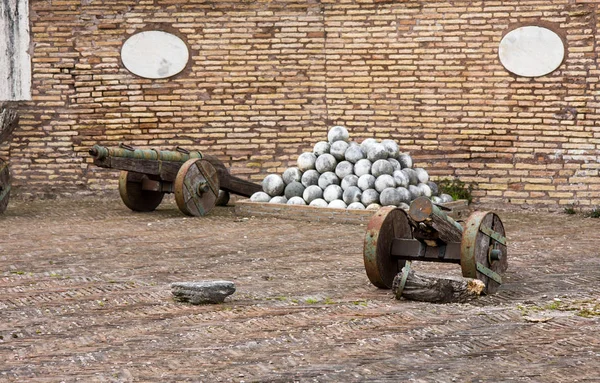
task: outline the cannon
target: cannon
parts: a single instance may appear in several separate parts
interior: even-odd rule
[[[95,165],[104,168],[121,170],[119,181],[119,194],[124,204],[133,211],[148,212],[155,210],[161,202],[165,193],[174,193],[177,206],[182,213],[192,216],[204,216],[216,205],[224,205],[228,203],[230,193],[248,197],[263,188],[259,185],[231,175],[223,163],[215,157],[204,155],[200,152],[177,148],[173,151],[149,149],[137,149],[120,143],[119,147],[109,148],[95,144],[89,151]]]
[[[420,197],[414,200],[407,211],[394,207],[382,207],[369,221],[364,241],[363,256],[366,273],[371,283],[379,288],[392,288],[396,275],[412,261],[440,262],[460,264],[463,277],[481,280],[485,285],[484,294],[493,294],[502,283],[502,276],[507,268],[507,244],[504,227],[499,217],[493,212],[473,212],[464,223],[464,227],[458,222],[447,216],[442,207],[435,204],[425,197]]]

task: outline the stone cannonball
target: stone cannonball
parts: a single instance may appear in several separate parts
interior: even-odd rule
[[[328,139],[329,143],[332,143],[338,141],[346,141],[346,143],[349,139],[349,133],[347,129],[343,126],[334,126],[329,130],[328,135]]]
[[[354,202],[350,204],[349,204],[347,208],[353,210],[351,209],[358,210],[365,210],[365,206],[360,202]]]
[[[278,204],[287,204],[288,199],[284,196],[277,196],[270,199],[269,203]]]
[[[297,181],[295,182],[300,182],[303,174],[297,167],[291,167],[287,169],[283,173],[282,177],[286,185],[291,183],[292,182]]]
[[[364,140],[363,140],[360,145],[366,156],[366,154],[371,147],[376,144],[378,144],[378,141],[374,138],[368,138]]]
[[[260,191],[255,193],[250,197],[250,200],[253,202],[258,202],[265,203],[270,201],[271,197],[271,196],[264,192]]]
[[[448,195],[450,194],[442,193],[440,196],[441,200],[442,198],[442,203],[446,203],[454,201],[453,200],[452,196]]]
[[[426,170],[422,168],[417,168],[413,169],[415,170],[419,183],[427,183],[429,180],[429,176]]]
[[[343,141],[336,141],[331,144],[330,153],[337,161],[341,161],[345,159],[345,153],[348,148],[349,148],[349,144],[347,142]]]
[[[317,157],[323,154],[329,153],[330,149],[330,145],[328,142],[324,141],[320,141],[315,144],[315,145],[313,149],[313,152]]]
[[[393,177],[389,174],[385,174],[378,177],[377,178],[375,182],[375,189],[380,193],[384,190],[388,188],[395,188],[396,184]]]
[[[437,183],[433,182],[434,181],[430,181],[426,184],[430,187],[432,194],[432,196],[438,196],[440,192]]]
[[[411,195],[411,201],[421,196],[421,192],[420,188],[414,185],[409,185],[408,189]]]
[[[402,168],[401,163],[400,165],[399,161],[394,158],[388,158],[388,160],[392,165],[394,169],[394,171],[401,170]]]
[[[321,189],[325,190],[328,186],[333,185],[339,185],[340,181],[338,177],[332,172],[327,172],[325,173],[324,173],[320,176],[318,181],[318,185]]]
[[[403,171],[401,170],[396,170],[398,171],[394,171],[393,176],[397,186],[406,187],[404,188],[408,187],[409,183],[410,183],[408,175]]]
[[[330,185],[324,190],[323,195],[323,199],[328,202],[330,202],[334,200],[341,199],[343,195],[343,191],[339,185]]]
[[[443,203],[443,201],[441,197],[437,196],[433,196],[432,195],[431,200],[434,204],[439,204]]]
[[[335,174],[341,179],[343,179],[347,176],[353,174],[354,169],[354,165],[351,162],[347,161],[343,161],[338,163],[335,169]]]
[[[356,186],[352,186],[343,192],[342,200],[348,205],[354,202],[361,202],[362,190]]]
[[[344,191],[348,189],[349,187],[353,186],[357,186],[359,177],[353,174],[350,174],[343,178],[341,182],[341,186]]]
[[[302,197],[300,197],[296,196],[289,199],[288,200],[287,204],[292,205],[306,205],[306,203]]]
[[[289,200],[293,197],[302,197],[305,189],[305,187],[299,182],[294,181],[286,186],[284,192],[285,197]]]
[[[401,198],[400,193],[397,189],[393,188],[388,188],[382,191],[380,195],[380,202],[382,206],[395,206],[399,205],[402,201]]]
[[[366,158],[366,155],[363,150],[359,145],[350,145],[346,151],[344,155],[346,160],[352,163],[355,163],[360,160]]]
[[[327,201],[321,198],[317,198],[317,199],[312,200],[309,205],[311,206],[320,207],[327,207],[328,205]]]
[[[281,176],[275,174],[271,174],[266,176],[263,180],[262,185],[263,191],[268,194],[272,197],[282,195],[284,191],[285,184]]]
[[[307,153],[303,153],[298,157],[297,162],[298,169],[304,172],[311,169],[315,169],[315,165],[317,157],[316,158],[315,154],[306,152]]]
[[[306,187],[313,185],[318,185],[318,181],[321,174],[315,170],[311,169],[304,172],[301,179],[301,183]]]
[[[346,203],[342,200],[336,199],[338,200],[331,201],[328,205],[329,208],[335,208],[342,209],[346,209],[347,207]]]
[[[354,173],[359,177],[365,174],[370,174],[372,165],[372,162],[367,159],[360,159],[354,166]]]
[[[397,158],[397,159],[400,163],[403,169],[406,168],[411,168],[413,167],[413,163],[412,159],[410,155],[406,153],[400,153]]]
[[[376,203],[373,203],[369,205],[366,208],[366,210],[377,210],[381,208],[382,206],[380,204]]]
[[[397,158],[399,154],[399,148],[397,143],[393,140],[389,139],[385,139],[380,143],[384,146],[388,153],[388,157],[391,158]]]
[[[398,207],[406,211],[408,211],[410,208],[410,206],[406,203],[403,202],[399,204]]]
[[[372,162],[374,162],[381,159],[387,159],[388,157],[388,153],[384,146],[381,144],[377,143],[377,144],[372,145],[367,152],[367,159],[368,159]]]
[[[408,204],[411,202],[412,195],[411,194],[409,190],[405,187],[397,187],[396,189],[401,198],[401,202]]]
[[[323,196],[323,191],[319,186],[315,185],[311,185],[311,186],[306,187],[304,191],[302,196],[305,201],[310,204],[310,203],[316,199],[321,199]]]
[[[375,188],[375,185],[376,177],[370,174],[364,174],[358,178],[357,186],[362,190],[373,189]]]
[[[394,171],[393,165],[387,160],[376,160],[372,165],[371,170],[371,174],[376,177],[379,177],[380,175],[387,174],[392,175]]]
[[[322,174],[326,172],[334,172],[337,165],[337,160],[330,154],[324,154],[318,157],[317,158],[315,164],[315,168],[318,172]]]
[[[363,205],[368,206],[375,203],[379,203],[379,193],[374,189],[368,189],[362,192],[361,201]]]
[[[425,183],[421,183],[416,186],[420,189],[421,193],[421,195],[429,198],[432,197],[432,192],[429,186]]]
[[[409,180],[409,184],[412,185],[417,185],[419,182],[417,174],[415,170],[411,168],[405,168],[401,170],[406,174]]]

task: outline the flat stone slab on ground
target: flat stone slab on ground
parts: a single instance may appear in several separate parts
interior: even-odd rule
[[[226,297],[234,293],[236,289],[234,283],[229,281],[200,281],[198,282],[176,282],[171,284],[172,293],[175,300],[182,302],[187,302],[193,304],[215,304],[222,303]]]

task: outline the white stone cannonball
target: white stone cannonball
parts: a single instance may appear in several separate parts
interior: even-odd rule
[[[287,204],[292,205],[306,205],[306,203],[302,197],[300,197],[296,196],[289,199],[288,198]]]
[[[382,206],[396,206],[400,204],[402,202],[400,194],[395,188],[388,188],[384,190],[383,190],[380,195],[380,202]]]
[[[329,130],[328,135],[328,141],[331,143],[338,141],[346,141],[346,143],[349,139],[349,133],[347,129],[343,126],[334,126]]]
[[[448,195],[450,194],[442,193],[440,196],[441,200],[442,198],[442,203],[446,203],[454,201],[453,200],[452,196]]]
[[[375,185],[375,189],[380,193],[384,190],[388,188],[395,188],[396,184],[393,177],[388,174],[384,174],[376,178]]]
[[[341,161],[345,159],[345,153],[349,146],[348,142],[342,141],[336,141],[331,144],[330,150],[330,154],[334,156],[334,157],[337,161]]]
[[[427,184],[430,188],[432,193],[432,196],[438,196],[440,191],[439,192],[439,188],[437,184],[438,183],[432,182],[434,181],[431,181],[427,182]]]
[[[320,141],[315,144],[315,145],[313,149],[313,152],[317,157],[323,154],[329,153],[330,149],[330,145],[328,142],[324,141]]]
[[[443,201],[441,197],[437,196],[433,196],[432,195],[431,200],[434,204],[439,204],[443,203]]]
[[[304,192],[305,188],[300,182],[294,181],[286,186],[284,192],[285,197],[289,200],[293,197],[302,197]]]
[[[300,183],[303,173],[299,168],[295,167],[291,167],[287,169],[283,173],[282,177],[286,185],[290,183],[295,181]]]
[[[321,198],[317,198],[317,199],[312,200],[309,205],[311,206],[320,207],[326,207],[328,206],[328,202]]]
[[[261,191],[254,193],[250,198],[251,201],[254,202],[259,202],[264,203],[269,202],[272,197],[266,193]]]
[[[354,202],[361,202],[362,190],[356,186],[352,186],[343,192],[342,200],[348,205]]]
[[[362,192],[361,201],[363,205],[368,206],[375,203],[379,203],[379,192],[376,191],[378,190],[372,189],[367,189]]]
[[[363,190],[363,191],[369,189],[374,189],[375,185],[376,177],[370,174],[364,174],[358,178],[357,186]]]
[[[306,187],[303,193],[303,199],[309,204],[316,199],[321,199],[323,196],[323,190],[317,185],[313,185]]]
[[[307,172],[306,171],[311,169],[315,169],[315,165],[317,157],[312,153],[305,152],[300,155],[297,160],[297,165],[299,169],[303,172]]]
[[[347,207],[346,203],[342,200],[336,199],[338,200],[336,200],[329,202],[328,206],[329,208],[346,209]]]
[[[412,198],[412,196],[409,190],[405,187],[397,187],[396,189],[400,196],[401,200],[401,202],[408,204],[411,202]]]
[[[427,183],[429,180],[429,176],[426,170],[422,168],[417,168],[413,169],[415,170],[419,183]]]
[[[374,162],[381,159],[387,159],[388,157],[388,153],[384,146],[383,145],[378,143],[371,146],[367,152],[367,159],[368,159],[372,162]]]
[[[397,206],[400,208],[406,211],[407,211],[411,208],[410,207],[407,203],[402,202]]]
[[[362,149],[365,154],[366,155],[368,151],[373,145],[378,144],[378,141],[374,138],[367,138],[362,141],[361,144],[360,143]]]
[[[382,206],[380,204],[376,203],[371,203],[373,204],[369,204],[366,208],[366,210],[377,210],[381,208]]]
[[[266,176],[263,180],[262,185],[263,191],[272,197],[282,195],[284,191],[285,184],[281,176],[275,174],[271,174]]]
[[[380,175],[387,174],[392,175],[394,171],[393,165],[387,160],[376,160],[372,165],[371,170],[371,174],[376,177],[379,177]]]
[[[340,181],[338,177],[332,172],[327,172],[325,173],[324,173],[320,176],[318,181],[318,185],[321,189],[325,190],[328,186],[333,185],[339,185]]]
[[[432,192],[429,186],[425,183],[421,183],[416,186],[420,189],[421,193],[421,195],[429,198],[432,197]]]
[[[388,153],[388,157],[391,158],[397,158],[399,154],[399,149],[398,145],[395,140],[387,139],[381,142],[381,143],[386,149]]]
[[[411,195],[411,201],[421,196],[421,192],[420,188],[414,185],[409,185],[408,189]]]
[[[301,179],[301,183],[306,187],[313,185],[318,185],[318,181],[321,174],[315,170],[311,169],[304,172]]]
[[[341,199],[343,195],[343,191],[339,185],[330,185],[324,190],[323,195],[323,199],[328,202],[330,202],[336,200]]]
[[[360,145],[353,145],[351,144],[346,151],[344,155],[345,159],[351,163],[355,163],[360,160],[366,158],[366,155]]]
[[[408,176],[409,181],[409,185],[417,185],[419,182],[417,174],[415,170],[411,168],[405,168],[401,170]]]
[[[278,204],[287,204],[288,199],[284,196],[277,196],[270,199],[269,203]]]
[[[360,159],[354,166],[354,173],[359,177],[365,174],[370,174],[372,165],[372,162],[367,159]]]
[[[347,206],[347,209],[352,210],[365,210],[365,206],[360,202],[353,202]]]
[[[341,186],[344,191],[348,189],[349,187],[353,186],[357,186],[359,178],[355,175],[354,174],[350,174],[343,178],[341,182]]]
[[[403,169],[406,168],[412,168],[413,166],[413,161],[411,157],[408,153],[400,153],[397,158],[397,159],[400,163]]]
[[[315,168],[318,172],[322,174],[328,172],[334,172],[337,165],[337,160],[330,154],[324,154],[318,157],[317,158],[315,164]]]
[[[335,173],[340,179],[344,179],[347,176],[353,174],[354,170],[354,166],[351,162],[347,161],[342,161],[337,164],[337,165],[335,169]]]
[[[394,158],[388,158],[388,160],[392,165],[394,169],[394,171],[401,170],[402,168],[401,164]]]
[[[409,186],[410,181],[408,176],[405,172],[401,170],[398,170],[393,172],[393,177],[395,181],[397,186],[400,186],[405,188]]]

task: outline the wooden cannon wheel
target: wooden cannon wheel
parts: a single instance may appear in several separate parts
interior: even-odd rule
[[[219,179],[216,169],[206,160],[194,158],[185,162],[178,172],[175,181],[174,186],[175,200],[180,211],[187,215],[194,216],[203,216],[209,213],[216,204],[219,193]]]
[[[10,181],[10,176],[9,171],[8,162],[4,161],[5,160],[0,159],[0,214],[4,213],[7,207],[9,200],[11,186]]]
[[[484,292],[488,294],[496,292],[501,283],[502,274],[506,271],[508,266],[507,255],[506,239],[504,227],[500,219],[496,214],[489,212],[475,212],[467,220],[461,243],[461,266],[463,276],[469,278],[475,278],[483,281],[486,287]]]
[[[124,204],[131,210],[139,212],[150,212],[155,210],[161,202],[164,196],[164,193],[159,191],[145,190],[143,188],[143,183],[144,179],[148,179],[148,175],[135,172],[121,171],[119,179],[119,193]]]
[[[406,261],[392,257],[391,252],[392,243],[395,238],[406,239],[412,239],[412,230],[405,211],[396,207],[381,207],[369,222],[364,241],[363,255],[366,273],[372,284],[379,288],[391,289],[395,277],[404,266]]]

